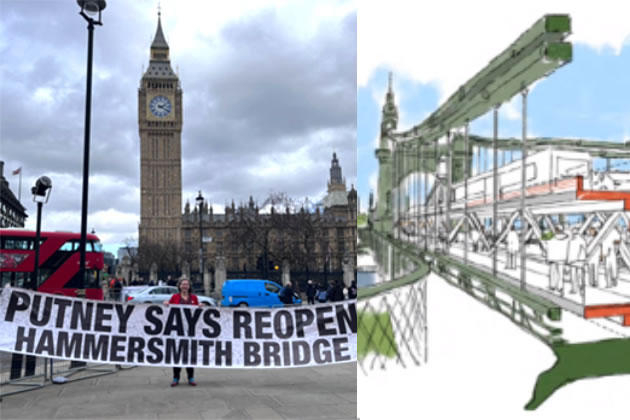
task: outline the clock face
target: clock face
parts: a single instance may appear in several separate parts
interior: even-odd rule
[[[167,97],[159,95],[161,96],[155,96],[150,102],[149,106],[151,111],[155,116],[160,117],[165,117],[170,113],[172,108],[171,103]]]

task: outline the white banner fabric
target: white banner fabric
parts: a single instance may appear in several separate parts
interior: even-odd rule
[[[35,292],[23,289],[6,287],[0,293],[0,351],[79,361],[152,366],[207,367],[218,368],[277,368],[313,366],[356,361],[356,300],[325,304],[279,308],[227,308],[183,305],[139,304],[89,300]]]

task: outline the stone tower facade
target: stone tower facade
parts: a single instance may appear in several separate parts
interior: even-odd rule
[[[346,187],[345,180],[342,176],[342,169],[337,158],[336,153],[333,154],[330,171],[330,179],[328,183],[328,192],[339,191],[346,192]]]
[[[150,63],[141,80],[138,95],[138,117],[140,141],[141,191],[139,237],[140,245],[153,242],[180,242],[180,236],[182,213],[181,137],[183,121],[182,92],[178,77],[170,66],[169,48],[162,30],[160,13],[158,13],[158,22],[156,34],[150,48]]]

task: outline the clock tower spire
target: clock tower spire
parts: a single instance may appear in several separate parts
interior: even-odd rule
[[[182,91],[178,77],[171,67],[168,45],[162,27],[161,12],[158,11],[157,29],[150,50],[149,66],[143,74],[138,92],[138,116],[140,143],[140,207],[139,244],[140,248],[149,243],[158,243],[165,244],[169,242],[179,243],[180,237],[182,207],[181,146],[181,132],[183,123],[182,100]]]

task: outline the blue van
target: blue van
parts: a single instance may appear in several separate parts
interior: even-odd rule
[[[223,284],[221,306],[241,306],[264,307],[280,307],[285,305],[280,300],[278,295],[283,287],[272,281],[257,279],[232,279],[227,281]],[[294,293],[294,304],[301,304],[302,302],[298,295]]]

